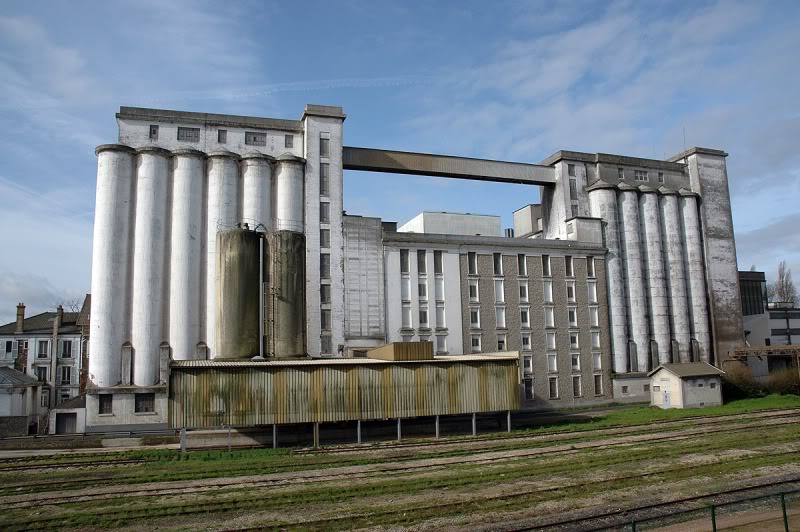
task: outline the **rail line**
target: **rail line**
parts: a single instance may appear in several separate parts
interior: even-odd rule
[[[165,486],[137,489],[130,485],[104,493],[95,492],[71,495],[55,495],[51,497],[37,489],[53,487],[52,482],[41,485],[32,484],[21,486],[27,488],[31,496],[29,500],[14,500],[25,496],[21,495],[12,495],[0,496],[0,503],[6,508],[20,508],[44,503],[52,505],[61,504],[87,499],[95,500],[112,499],[120,495],[141,496],[149,496],[179,494],[190,492],[199,493],[222,488],[254,488],[317,483],[335,480],[354,480],[390,474],[394,475],[405,474],[421,470],[435,470],[462,465],[495,464],[538,457],[574,454],[587,450],[602,450],[629,445],[675,441],[688,439],[694,436],[724,432],[728,433],[743,432],[765,427],[760,423],[731,430],[727,428],[718,428],[711,430],[693,430],[653,437],[637,436],[634,440],[562,445],[557,448],[541,448],[506,456],[495,456],[496,453],[482,453],[456,460],[444,458],[438,463],[430,463],[438,459],[428,459],[423,463],[415,465],[377,466],[362,472],[349,473],[340,471],[333,474],[298,475],[289,478],[254,480],[248,481],[230,477],[224,482],[213,482],[190,488],[183,486]],[[768,426],[777,426],[799,424],[800,420],[772,424]],[[118,481],[135,480],[135,476],[112,479]],[[787,454],[796,454],[797,450],[773,454],[777,456]]]

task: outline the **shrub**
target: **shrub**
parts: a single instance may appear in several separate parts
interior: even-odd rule
[[[768,379],[767,388],[771,393],[784,394],[797,394],[800,389],[800,381],[796,368],[788,368],[782,370],[774,371],[769,374]]]
[[[723,379],[723,394],[726,401],[750,398],[762,397],[767,394],[764,385],[760,383],[753,377],[751,369],[745,365],[740,363],[727,365],[729,366],[725,368],[726,374]]]

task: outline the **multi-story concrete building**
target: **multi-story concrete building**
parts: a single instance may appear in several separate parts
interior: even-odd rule
[[[54,312],[46,312],[25,318],[25,305],[21,303],[17,307],[17,321],[0,326],[0,365],[13,368],[34,378],[42,383],[38,404],[46,412],[50,407],[68,400],[79,394],[83,355],[80,327],[77,323],[79,312],[64,312],[61,306]]]
[[[501,218],[498,216],[467,213],[439,212],[426,211],[419,214],[398,228],[398,232],[407,232],[437,234],[466,235],[471,236],[501,236]]]
[[[598,399],[648,397],[646,372],[662,362],[719,361],[741,340],[741,315],[724,152],[695,148],[667,161],[561,151],[537,165],[342,146],[344,114],[339,107],[308,105],[299,121],[122,107],[118,114],[119,144],[98,146],[97,200],[92,277],[91,350],[86,419],[87,430],[124,425],[132,427],[166,423],[170,361],[229,358],[220,336],[232,298],[225,288],[230,249],[217,247],[223,234],[239,225],[265,233],[288,232],[301,237],[292,241],[302,259],[283,263],[280,275],[259,265],[251,270],[265,275],[240,297],[257,292],[258,326],[255,355],[324,357],[358,353],[386,341],[430,339],[440,355],[520,349],[530,398],[577,403]],[[516,238],[500,237],[496,219],[454,215],[429,226],[425,215],[406,232],[388,231],[379,219],[343,217],[343,173],[345,169],[539,185],[542,202],[515,212]],[[267,339],[275,323],[295,311],[297,334],[291,349]],[[287,292],[303,302],[287,301]]]

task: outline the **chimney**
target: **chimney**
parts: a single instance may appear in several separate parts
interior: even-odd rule
[[[26,306],[22,303],[17,304],[16,325],[15,333],[20,334],[24,332],[25,307]]]
[[[53,322],[53,334],[58,336],[58,332],[63,321],[63,306],[59,305],[56,312],[56,316]]]

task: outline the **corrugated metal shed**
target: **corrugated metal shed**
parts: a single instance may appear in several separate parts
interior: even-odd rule
[[[174,427],[208,428],[226,425],[236,426],[385,419],[515,410],[521,406],[518,391],[518,354],[508,353],[500,355],[438,357],[433,360],[396,362],[368,359],[299,360],[268,362],[229,361],[220,363],[212,361],[181,361],[172,363],[169,409],[170,424]]]

